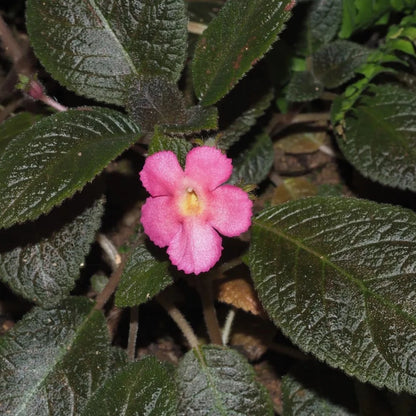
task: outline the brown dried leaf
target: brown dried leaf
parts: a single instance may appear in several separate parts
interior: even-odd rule
[[[275,146],[281,149],[286,153],[295,154],[299,154],[312,153],[316,151],[324,144],[326,137],[326,132],[303,132],[289,135],[281,139],[277,142]]]
[[[319,189],[305,177],[286,178],[275,190],[272,199],[272,204],[277,205],[291,200],[295,200],[307,197],[316,195]]]

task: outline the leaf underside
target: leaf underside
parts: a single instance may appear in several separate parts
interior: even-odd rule
[[[249,263],[256,289],[263,306],[273,320],[297,345],[333,366],[338,367],[349,374],[380,387],[385,386],[394,391],[416,392],[416,356],[414,352],[416,344],[416,217],[413,212],[400,208],[367,201],[347,198],[315,197],[292,202],[264,210],[254,221],[249,258]]]

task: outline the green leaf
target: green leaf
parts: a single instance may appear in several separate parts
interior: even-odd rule
[[[369,55],[370,49],[356,43],[344,40],[338,40],[324,46],[314,53],[312,57],[314,75],[323,83],[326,88],[334,88],[339,86],[353,78],[358,67],[364,63]]]
[[[274,156],[273,144],[269,136],[265,133],[264,133],[257,136],[249,149],[239,155],[233,162],[233,171],[229,183],[236,183],[242,181],[246,183],[258,184],[267,177],[270,170],[273,164]]]
[[[251,416],[260,416],[273,415],[273,411],[268,393],[256,380],[254,371],[245,358],[235,351],[225,347],[206,345],[190,351],[182,358],[177,369],[176,378],[179,393],[179,404],[178,415],[196,415]]]
[[[333,0],[329,1],[325,0],[317,0],[313,2],[311,10],[308,17],[309,36],[311,37],[313,43],[321,44],[325,44],[331,41],[336,35],[342,20],[342,8],[343,0]]]
[[[12,140],[0,158],[0,187],[2,191],[0,198],[0,227],[8,227],[16,223],[34,219],[72,195],[95,177],[110,162],[136,141],[140,135],[140,129],[129,118],[118,112],[102,108],[92,108],[80,110],[70,110],[45,118]]]
[[[80,273],[80,267],[94,240],[96,231],[100,227],[103,210],[103,201],[99,200],[86,209],[51,235],[43,238],[39,241],[27,243],[23,246],[14,244],[12,248],[6,248],[18,233],[23,234],[22,226],[19,230],[13,229],[0,232],[0,256],[0,280],[9,285],[14,291],[27,299],[44,307],[50,307],[55,305],[68,295]],[[51,219],[50,216],[37,223],[26,225],[24,232],[30,238],[39,233]],[[7,245],[4,251],[2,245]]]
[[[55,309],[45,310],[36,307],[0,340],[0,411],[2,415],[25,416],[44,416],[76,414],[81,412],[89,396],[99,388],[105,379],[114,360],[113,353],[109,346],[108,332],[104,317],[99,311],[92,311],[93,303],[84,298],[71,298]]]
[[[150,155],[160,151],[171,151],[177,155],[180,165],[184,168],[185,164],[186,156],[192,148],[192,144],[184,139],[185,138],[170,137],[165,134],[158,129],[156,129],[149,146],[148,154]]]
[[[115,302],[117,306],[122,307],[139,305],[146,302],[174,282],[169,271],[170,262],[166,261],[160,261],[148,250],[143,243],[134,249],[131,253],[128,261],[121,277],[121,280],[116,293]]]
[[[282,392],[283,416],[308,416],[312,415],[327,416],[349,416],[358,415],[358,408],[355,397],[354,386],[352,380],[341,374],[316,363],[303,363],[282,378]]]
[[[348,38],[354,31],[368,27],[374,23],[386,13],[392,9],[390,2],[390,0],[349,0],[347,1],[343,0],[343,16],[342,25],[339,36],[343,38]]]
[[[37,56],[48,72],[63,85],[79,94],[102,101],[123,105],[131,76],[162,76],[174,82],[179,79],[186,53],[187,25],[186,12],[183,0],[138,0],[133,2],[120,0],[47,0],[40,2],[36,0],[27,0],[27,25],[33,47]]]
[[[16,136],[20,133],[26,130],[42,118],[43,116],[34,114],[27,112],[22,112],[8,119],[1,124],[0,125],[0,154],[2,153],[10,141]]]
[[[145,79],[136,79],[131,85],[127,100],[127,108],[132,118],[141,128],[144,132],[150,132],[154,130],[155,125],[183,124],[186,120],[186,112],[184,99],[176,84],[168,81],[162,78],[149,78]]]
[[[416,364],[414,350],[416,327],[416,258],[416,215],[409,210],[358,199],[333,197],[313,197],[292,202],[262,211],[253,222],[249,261],[253,281],[261,302],[270,317],[292,341],[306,351],[362,381],[397,391],[416,393]]]
[[[289,0],[254,0],[250,1],[228,0],[225,4],[216,18],[214,18],[201,37],[197,45],[193,62],[192,69],[195,92],[202,105],[210,105],[215,103],[225,96],[258,59],[262,57],[277,39],[278,35],[283,29],[285,21],[289,18],[290,12],[284,9],[290,4]]]
[[[165,132],[169,134],[187,134],[198,133],[204,130],[218,130],[218,111],[216,107],[208,107],[194,106],[186,109],[186,122],[182,124],[163,126]]]
[[[286,96],[289,101],[297,102],[306,101],[310,101],[316,99],[320,97],[323,91],[324,87],[322,83],[314,75],[314,74],[308,71],[301,72],[294,72],[289,83],[287,87],[287,91]]]
[[[338,137],[338,145],[349,162],[365,176],[382,184],[405,189],[416,190],[416,100],[414,92],[403,89],[395,85],[384,85],[379,87],[373,86],[369,91],[372,95],[362,97],[358,104],[346,116],[344,134]]]
[[[188,15],[190,21],[194,21],[200,23],[207,24],[214,18],[215,18],[223,4],[223,0],[211,0],[205,1],[197,0],[195,1],[191,0],[187,0]]]
[[[82,414],[84,416],[113,416],[117,415],[130,416],[146,415],[147,416],[170,416],[175,415],[176,405],[176,390],[175,385],[165,365],[160,364],[154,357],[146,357],[138,362],[129,364],[107,381],[92,397],[85,408]]]
[[[251,128],[255,125],[257,120],[263,115],[269,107],[274,95],[272,90],[262,97],[252,106],[235,120],[227,129],[217,135],[218,149],[227,150],[244,135],[249,132]]]

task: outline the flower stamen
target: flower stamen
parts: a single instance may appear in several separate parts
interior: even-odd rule
[[[180,203],[182,214],[186,216],[191,216],[200,214],[203,208],[202,202],[192,187],[188,187]]]

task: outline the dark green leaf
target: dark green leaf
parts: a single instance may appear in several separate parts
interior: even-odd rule
[[[284,9],[290,4],[289,0],[254,0],[250,1],[228,0],[223,7],[218,15],[210,24],[201,37],[196,48],[192,69],[195,89],[197,97],[201,100],[202,105],[214,104],[230,91],[230,90],[251,67],[254,63],[264,55],[282,30],[285,22],[290,17],[290,12]]]
[[[8,227],[16,223],[34,219],[72,195],[90,181],[111,161],[137,140],[140,135],[140,129],[129,118],[118,112],[102,108],[92,108],[81,110],[71,110],[45,118],[12,140],[0,158],[0,187],[2,191],[0,198],[0,227]]]
[[[313,3],[308,19],[309,35],[312,37],[312,43],[325,44],[331,41],[336,35],[342,20],[342,8],[343,0],[315,0]]]
[[[356,43],[344,40],[338,40],[321,47],[312,57],[314,75],[328,88],[334,88],[341,85],[353,77],[358,67],[365,62],[369,54],[369,49]]]
[[[211,345],[206,345],[188,352],[182,359],[177,369],[176,377],[179,393],[179,406],[178,415],[206,415],[239,416],[260,416],[273,415],[271,402],[265,389],[256,381],[254,370],[240,354],[228,348]]]
[[[287,94],[286,96],[289,101],[297,102],[304,101],[310,101],[316,99],[320,97],[323,91],[324,86],[312,73],[308,71],[302,72],[294,72],[288,85],[287,90]]]
[[[252,277],[262,305],[277,326],[304,350],[351,375],[380,387],[385,386],[394,391],[404,390],[416,394],[416,359],[414,352],[416,324],[416,215],[411,211],[401,208],[357,199],[330,197],[315,197],[300,200],[264,210],[253,222],[249,261]]]
[[[84,416],[137,416],[141,415],[152,416],[171,416],[175,415],[176,405],[176,390],[175,385],[166,367],[160,363],[153,357],[147,357],[137,362],[128,364],[105,383],[94,395],[89,401],[82,414]]]
[[[7,284],[17,293],[29,300],[45,307],[50,307],[55,305],[68,295],[80,273],[80,267],[94,240],[96,231],[100,227],[103,210],[103,201],[99,200],[51,235],[33,243],[2,250],[2,245],[12,241],[11,230],[0,232],[0,239],[3,243],[0,247],[0,280]],[[33,236],[38,230],[35,225],[26,231]]]
[[[9,142],[16,136],[20,133],[26,130],[42,118],[42,115],[35,115],[31,113],[27,112],[22,112],[8,119],[0,125],[0,154],[3,152]]]
[[[218,12],[224,4],[224,0],[213,0],[205,1],[197,0],[195,1],[191,0],[187,0],[188,14],[190,21],[194,21],[200,23],[208,24],[218,13]]]
[[[183,0],[141,0],[133,1],[115,0],[43,0],[27,0],[27,24],[32,44],[40,61],[56,80],[77,93],[106,102],[123,105],[131,76],[162,76],[174,82],[179,79],[185,57],[187,32],[186,21],[186,12]]]
[[[186,155],[193,147],[191,143],[182,138],[170,137],[156,129],[155,133],[152,138],[150,144],[148,153],[150,155],[160,151],[171,151],[176,154],[181,165],[183,168],[185,165]]]
[[[216,107],[209,107],[193,106],[186,110],[186,122],[182,124],[164,126],[165,131],[170,134],[187,134],[198,133],[204,130],[214,130],[218,129],[218,111]]]
[[[72,414],[78,415],[82,410],[89,396],[99,388],[105,379],[114,360],[109,344],[108,333],[104,317],[99,311],[92,311],[93,303],[84,298],[72,298],[65,301],[61,306],[51,310],[43,310],[36,307],[19,322],[16,326],[0,339],[0,411],[2,415],[25,416],[58,416]]]
[[[327,416],[347,416],[358,415],[358,412],[354,389],[354,384],[352,380],[343,375],[320,364],[312,363],[303,363],[282,378],[282,392],[283,416],[308,416],[312,415]]]
[[[231,183],[236,183],[242,181],[246,183],[258,184],[267,177],[270,170],[273,164],[274,156],[273,144],[270,138],[267,134],[264,133],[259,135],[255,138],[254,142],[248,150],[240,154],[233,162],[233,170],[232,175],[229,181]]]
[[[266,94],[251,107],[240,116],[225,130],[220,133],[217,138],[218,144],[218,148],[225,150],[229,149],[234,144],[254,126],[258,118],[262,116],[269,107],[273,98],[273,91]]]
[[[127,108],[134,121],[138,123],[143,131],[149,132],[154,130],[155,125],[182,124],[186,122],[186,112],[184,98],[176,85],[162,78],[147,78],[145,79],[136,80],[131,84],[127,102]]]
[[[121,277],[121,280],[116,293],[115,304],[120,307],[139,305],[146,302],[165,288],[174,282],[168,269],[170,264],[168,261],[161,261],[155,258],[148,250],[143,243],[134,249],[131,253],[128,261]]]
[[[338,145],[345,156],[363,175],[383,184],[404,189],[416,190],[416,96],[412,91],[408,91],[394,85],[384,85],[377,87],[373,86],[370,90],[372,95],[363,97],[351,112],[346,115],[344,135],[338,137]]]

